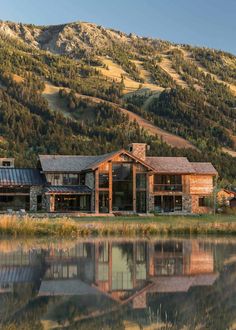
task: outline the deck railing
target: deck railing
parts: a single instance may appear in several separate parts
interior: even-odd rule
[[[154,192],[163,191],[173,191],[182,192],[182,184],[154,184]]]

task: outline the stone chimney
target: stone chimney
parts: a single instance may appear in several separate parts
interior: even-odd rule
[[[133,143],[128,146],[128,151],[136,157],[144,161],[145,161],[146,157],[146,151],[148,150],[149,146],[145,143]]]

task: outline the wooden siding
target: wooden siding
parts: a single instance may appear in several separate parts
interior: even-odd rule
[[[203,195],[211,195],[213,192],[213,176],[211,175],[191,175],[189,178],[189,187],[190,189],[189,193],[194,195],[196,194]]]

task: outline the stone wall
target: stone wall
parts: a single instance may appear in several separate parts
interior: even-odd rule
[[[87,174],[86,172],[85,179],[85,185],[89,187],[90,189],[94,189],[95,185],[94,174],[94,172],[88,172]]]
[[[148,208],[147,211],[150,212],[154,212],[154,195],[151,193],[149,193],[148,200],[148,206],[147,204]]]
[[[89,187],[91,190],[92,188],[91,201],[91,211],[94,212],[95,210],[95,177],[94,172],[88,172],[87,174],[86,172],[85,179],[85,185]]]
[[[43,187],[41,186],[31,186],[30,189],[30,211],[35,212],[37,212],[37,196],[42,196],[43,191]]]
[[[192,199],[191,195],[182,195],[182,211],[186,213],[192,213]]]

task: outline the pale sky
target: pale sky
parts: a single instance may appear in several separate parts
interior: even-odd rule
[[[103,26],[117,29],[128,33],[132,32],[142,36],[156,37],[178,43],[186,43],[194,45],[203,46],[225,50],[236,54],[236,0],[124,0],[0,0],[0,19],[5,20],[43,25],[57,24],[75,21],[84,21],[96,23]]]

